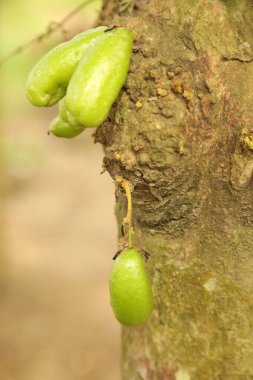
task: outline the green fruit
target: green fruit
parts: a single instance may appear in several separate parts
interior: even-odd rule
[[[55,104],[65,95],[67,86],[72,75],[79,61],[90,45],[99,37],[103,35],[106,28],[104,25],[81,33],[71,40],[57,46],[44,55],[32,69],[27,79],[26,86],[27,96],[31,103],[36,106],[51,106]]]
[[[69,138],[75,137],[76,136],[80,134],[84,130],[83,128],[78,126],[74,126],[65,121],[59,116],[57,116],[51,123],[49,127],[49,134],[52,134],[58,137]]]
[[[107,32],[93,43],[86,52],[80,61],[69,83],[66,95],[67,118],[71,124],[82,125],[87,128],[94,127],[98,127],[107,117],[112,105],[116,99],[126,79],[131,57],[133,39],[132,34],[129,30],[122,28],[118,28]]]
[[[75,126],[69,123],[66,118],[65,98],[63,98],[59,103],[59,116],[56,117],[51,123],[48,130],[49,134],[52,134],[58,137],[69,138],[75,137],[84,131],[84,128],[80,126],[76,125]]]
[[[62,120],[67,121],[66,114],[65,98],[65,97],[59,101],[58,106],[59,111],[59,115]]]
[[[121,324],[132,326],[143,324],[148,321],[153,309],[153,297],[151,287],[148,276],[146,272],[143,260],[140,253],[136,250],[131,248],[125,250],[120,253],[114,262],[110,277],[110,299],[112,308],[116,318]]]

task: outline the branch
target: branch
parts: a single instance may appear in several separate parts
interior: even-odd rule
[[[68,14],[59,22],[54,22],[54,21],[49,24],[45,32],[40,34],[34,38],[27,42],[17,47],[12,51],[11,52],[0,59],[0,66],[7,62],[15,56],[21,53],[29,48],[35,44],[40,43],[54,33],[60,30],[64,32],[64,25],[72,18],[77,14],[86,6],[94,1],[95,0],[86,0],[77,7],[75,8]]]

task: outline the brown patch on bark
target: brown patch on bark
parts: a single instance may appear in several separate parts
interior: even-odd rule
[[[176,380],[176,371],[175,369],[168,366],[166,366],[159,370],[157,376],[157,380]]]

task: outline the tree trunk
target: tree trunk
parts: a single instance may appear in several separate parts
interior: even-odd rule
[[[103,14],[103,21],[115,25],[126,26],[137,32],[134,54],[126,83],[108,121],[97,130],[96,139],[104,145],[105,153],[104,164],[113,179],[119,175],[131,181],[133,188],[134,247],[144,249],[152,254],[147,266],[151,279],[156,307],[150,320],[144,327],[123,328],[123,342],[122,379],[127,380],[143,379],[178,380],[253,380],[252,292],[253,288],[253,5],[252,0],[137,0],[132,14],[111,15],[117,8],[112,1],[108,1]],[[126,201],[123,193],[119,200],[117,212],[119,224],[126,212]]]

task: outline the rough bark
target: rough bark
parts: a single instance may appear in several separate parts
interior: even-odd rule
[[[120,98],[114,106],[108,121],[97,130],[96,139],[104,145],[105,151],[104,165],[113,178],[119,174],[133,183],[134,228],[134,245],[153,254],[147,266],[151,277],[155,301],[155,309],[149,323],[143,327],[123,329],[123,346],[122,379],[127,380],[143,379],[180,380],[253,380],[252,292],[253,288],[253,57],[253,0],[137,0],[132,14],[109,16],[118,9],[113,1],[107,2],[103,15],[111,24],[127,26],[138,33],[128,77]],[[126,202],[122,194],[117,209],[119,224],[125,212]]]

